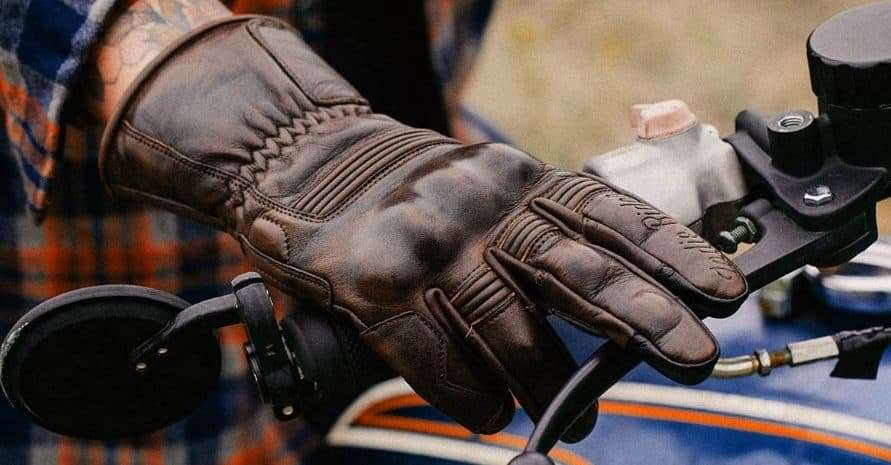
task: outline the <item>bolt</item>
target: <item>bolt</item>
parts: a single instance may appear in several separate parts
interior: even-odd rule
[[[750,243],[754,241],[757,235],[757,229],[754,223],[746,217],[741,216],[736,218],[736,227],[729,231],[722,231],[717,234],[716,245],[724,252],[729,253],[736,253],[739,243]]]
[[[755,356],[758,363],[757,373],[762,377],[770,375],[772,368],[772,362],[770,357],[770,353],[764,349],[759,349],[755,351]]]
[[[168,353],[168,349],[165,347],[161,347],[157,349],[157,354],[162,356],[167,354]]]
[[[135,370],[138,372],[142,372],[146,370],[147,366],[147,364],[143,362],[140,362],[135,365]]]
[[[806,205],[811,206],[820,206],[828,203],[833,200],[834,196],[829,187],[825,185],[817,185],[809,188],[804,195],[803,200]]]
[[[294,410],[293,406],[288,405],[288,406],[283,407],[281,411],[284,416],[290,416],[294,414]]]

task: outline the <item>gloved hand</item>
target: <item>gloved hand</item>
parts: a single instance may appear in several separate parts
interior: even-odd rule
[[[137,198],[222,228],[237,238],[255,267],[280,289],[350,317],[367,343],[427,400],[475,432],[490,433],[505,427],[515,411],[511,392],[535,420],[577,366],[544,318],[553,313],[590,332],[610,338],[674,380],[691,384],[706,378],[719,354],[717,342],[696,316],[732,314],[747,293],[745,281],[733,263],[685,227],[650,206],[590,176],[557,169],[509,146],[489,144],[467,146],[434,132],[408,127],[372,111],[365,99],[315,55],[288,26],[267,17],[236,17],[197,30],[162,54],[135,82],[106,130],[101,151],[102,178],[114,194]]]

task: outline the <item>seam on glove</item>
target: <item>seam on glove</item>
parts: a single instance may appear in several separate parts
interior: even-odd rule
[[[469,389],[453,382],[448,375],[448,352],[444,337],[430,321],[425,316],[413,311],[407,311],[391,317],[370,326],[360,334],[372,337],[382,337],[376,332],[390,327],[397,323],[401,323],[406,319],[415,319],[425,326],[433,335],[436,339],[439,366],[437,372],[437,378],[444,383],[442,386],[452,391],[476,398],[482,398],[497,399],[490,395]]]
[[[471,328],[485,328],[488,323],[497,318],[507,310],[512,305],[516,302],[522,303],[518,299],[514,292],[511,290],[508,297],[502,300],[496,305],[487,310],[483,313],[479,315],[468,315],[469,324]]]
[[[636,243],[626,237],[618,231],[603,223],[593,220],[586,216],[584,221],[589,221],[597,226],[605,229],[614,233],[629,244],[631,244],[638,250],[662,266],[673,271],[674,275],[684,285],[688,288],[693,290],[701,296],[718,303],[730,303],[735,302],[745,297],[748,289],[747,284],[744,288],[744,291],[738,296],[730,298],[719,297],[706,292],[695,285],[673,267],[640,246],[635,244]],[[728,264],[742,276],[741,272],[732,261]]]
[[[357,93],[353,95],[339,95],[327,97],[320,97],[308,84],[302,77],[291,72],[289,68],[275,52],[259,30],[258,26],[263,25],[281,30],[293,32],[296,36],[300,34],[292,26],[274,18],[268,17],[261,17],[250,21],[246,26],[245,29],[254,42],[269,55],[272,60],[276,62],[279,68],[300,90],[313,105],[320,106],[326,105],[351,104],[367,105],[368,103],[363,97],[359,96],[355,89],[349,86],[350,90]],[[316,64],[303,59],[304,63],[321,67],[330,72],[335,77],[342,79],[337,72],[320,58]],[[308,45],[301,41],[300,45],[313,54],[308,56],[311,60],[316,57]]]
[[[360,144],[341,157],[337,165],[323,175],[313,188],[302,195],[300,199],[293,206],[308,214],[326,218],[336,215],[392,171],[402,166],[420,152],[438,145],[458,144],[456,141],[439,137],[432,140],[426,138],[435,134],[425,130],[408,130],[391,138],[383,137]]]
[[[330,176],[333,171],[337,170],[344,159],[350,157],[356,145],[337,154],[333,155],[324,162],[316,171],[311,174],[300,190],[300,194],[291,202],[290,206],[300,209],[299,205],[308,194],[308,193],[320,188],[325,188],[319,185]],[[379,129],[367,136],[361,138],[354,144],[361,144],[372,143],[386,137],[399,130],[399,126],[390,128]]]
[[[311,287],[319,290],[324,299],[327,307],[333,306],[333,295],[332,288],[327,280],[300,268],[284,264],[270,257],[257,248],[243,235],[239,233],[238,238],[240,243],[250,250],[250,254],[245,254],[254,261],[261,260],[262,265],[257,267],[262,271],[267,265],[272,267],[296,281],[306,283]],[[275,282],[280,289],[294,289],[293,285],[288,284],[276,278],[271,273],[265,272],[264,274],[274,282]]]
[[[286,233],[286,228],[284,223],[273,215],[268,215],[269,211],[265,211],[256,218],[258,219],[262,219],[271,223],[277,226],[281,232],[283,239],[283,249],[282,260],[287,262],[290,258],[291,244],[290,235]],[[252,228],[256,220],[250,224]]]
[[[240,166],[239,171],[243,177],[256,183],[260,181],[257,174],[264,173],[268,167],[268,161],[280,158],[284,147],[297,145],[300,137],[306,135],[313,127],[318,126],[321,122],[350,117],[360,117],[371,113],[371,108],[355,105],[341,105],[332,107],[321,107],[311,111],[306,111],[297,117],[292,117],[289,125],[276,126],[275,130],[276,134],[264,133],[262,138],[264,143],[261,147],[250,152],[250,157],[254,163],[245,163]],[[283,132],[292,139],[290,144],[286,144],[287,140],[282,136]]]
[[[453,299],[457,298],[462,293],[478,279],[483,274],[489,270],[485,263],[481,263],[474,268],[450,293]]]
[[[530,195],[538,186],[554,179],[550,176],[557,170],[539,161],[539,167],[540,173],[533,179],[517,190],[523,193],[503,209],[503,213],[493,219],[492,225],[483,237],[485,238],[485,243],[491,245],[497,243],[494,239],[501,236],[507,222],[505,219],[512,215],[520,214],[527,209],[526,204],[536,196]]]
[[[492,277],[492,282],[480,291],[468,298],[466,302],[461,303],[453,302],[453,306],[460,308],[460,314],[468,321],[474,321],[483,319],[488,315],[499,310],[507,302],[515,298],[513,291],[500,280],[495,273],[490,271],[487,275]]]
[[[374,186],[382,179],[407,162],[419,153],[424,152],[437,146],[450,145],[457,145],[457,142],[453,142],[437,141],[418,146],[402,155],[401,159],[380,172],[373,178],[366,183],[361,189],[356,191],[341,201],[341,205],[337,209],[330,212],[321,218],[326,221],[337,216],[351,206],[352,202],[363,195]]]
[[[608,186],[593,180],[582,177],[574,177],[568,181],[557,185],[551,191],[546,193],[541,196],[557,203],[569,210],[575,211],[580,205],[588,203],[600,193],[606,192],[609,190]]]

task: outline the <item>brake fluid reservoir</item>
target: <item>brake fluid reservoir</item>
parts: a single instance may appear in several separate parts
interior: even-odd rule
[[[733,148],[721,139],[715,127],[699,123],[685,103],[678,99],[650,104],[634,105],[631,110],[631,124],[638,134],[635,141],[629,146],[589,158],[584,165],[584,171],[598,176],[618,187],[632,193],[687,225],[697,226],[707,212],[720,210],[720,206],[731,206],[745,196],[747,192],[741,168]]]

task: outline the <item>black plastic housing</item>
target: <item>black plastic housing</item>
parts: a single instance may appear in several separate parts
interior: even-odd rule
[[[846,162],[857,165],[891,168],[891,148],[887,141],[891,128],[891,2],[882,2],[845,11],[831,18],[812,32],[807,44],[808,60],[812,88],[818,100],[819,112],[830,119],[839,155]]]

